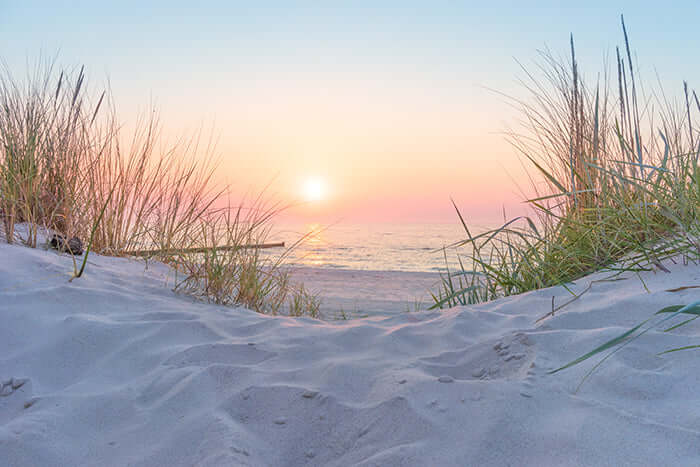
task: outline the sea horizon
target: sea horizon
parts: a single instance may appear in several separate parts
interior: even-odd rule
[[[284,263],[293,267],[303,267],[384,272],[401,272],[442,273],[459,268],[459,249],[453,245],[467,237],[457,219],[454,223],[422,222],[339,222],[327,225],[314,223],[288,222],[276,224],[270,234],[270,241],[284,241],[286,248],[292,247]],[[481,232],[489,228],[485,223],[477,223],[472,226],[475,232]],[[292,245],[302,239],[298,245]],[[301,238],[308,233],[308,238]]]

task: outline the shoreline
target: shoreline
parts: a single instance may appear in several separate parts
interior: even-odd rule
[[[385,271],[297,266],[289,267],[292,283],[302,283],[311,293],[317,293],[321,300],[321,312],[332,318],[343,319],[343,313],[349,318],[401,313],[402,312],[424,310],[433,303],[430,294],[439,284],[441,274],[407,271]]]

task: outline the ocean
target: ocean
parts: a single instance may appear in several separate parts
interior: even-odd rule
[[[313,224],[279,226],[269,238],[274,241],[284,241],[288,247],[309,231],[316,232],[291,251],[286,262],[292,269],[292,278],[320,297],[322,315],[332,318],[348,318],[424,310],[434,303],[430,293],[437,293],[440,283],[440,274],[458,267],[457,249],[448,248],[445,255],[442,249],[465,238],[464,230],[459,223],[448,224],[337,224],[323,227]]]
[[[334,269],[439,273],[446,271],[446,263],[451,269],[459,264],[454,249],[447,249],[447,264],[442,248],[464,239],[466,235],[461,225],[456,222],[448,224],[339,224],[324,226],[316,224],[294,225],[283,225],[274,231],[270,239],[284,241],[288,247],[308,232],[316,232],[292,250],[288,258],[288,263],[299,266]]]

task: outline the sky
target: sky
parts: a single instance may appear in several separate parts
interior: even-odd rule
[[[623,38],[618,17],[623,12],[642,75],[656,81],[656,75],[675,92],[699,75],[700,63],[693,58],[700,47],[700,35],[695,33],[700,13],[700,1],[677,1],[659,8],[658,2],[456,1],[239,2],[235,1],[44,2],[0,0],[0,57],[18,76],[39,56],[56,56],[59,64],[69,67],[84,65],[93,88],[111,87],[121,121],[128,123],[153,102],[159,110],[166,137],[173,138],[205,128],[214,132],[220,164],[216,180],[231,185],[236,193],[256,193],[266,188],[266,196],[297,205],[282,214],[285,218],[307,222],[457,222],[451,197],[467,219],[482,223],[522,212],[527,183],[517,154],[504,139],[503,130],[517,127],[517,113],[497,91],[519,99],[528,96],[517,80],[523,76],[519,62],[530,67],[544,46],[566,57],[570,33],[575,37],[579,66],[593,77]]]

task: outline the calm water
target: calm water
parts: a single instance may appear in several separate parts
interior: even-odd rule
[[[441,249],[464,238],[464,231],[458,223],[452,224],[337,224],[326,227],[315,225],[294,225],[280,226],[272,236],[272,239],[285,241],[288,246],[301,237],[305,232],[322,229],[295,249],[289,259],[292,264],[317,268],[326,268],[360,270],[418,272],[439,272],[445,270],[445,258]],[[454,250],[448,250],[447,255],[450,267],[457,266],[457,258]]]
[[[321,312],[326,317],[354,317],[398,313],[426,308],[432,304],[431,293],[438,292],[440,281],[440,272],[445,271],[446,265],[442,248],[464,239],[464,232],[459,224],[338,224],[325,227],[314,225],[292,225],[280,226],[270,237],[271,241],[285,241],[288,247],[310,230],[321,231],[310,237],[293,251],[287,262],[292,265],[292,279],[318,295],[321,299]],[[450,268],[456,267],[458,262],[456,249],[447,249],[447,257]],[[477,225],[475,231],[481,230]]]

